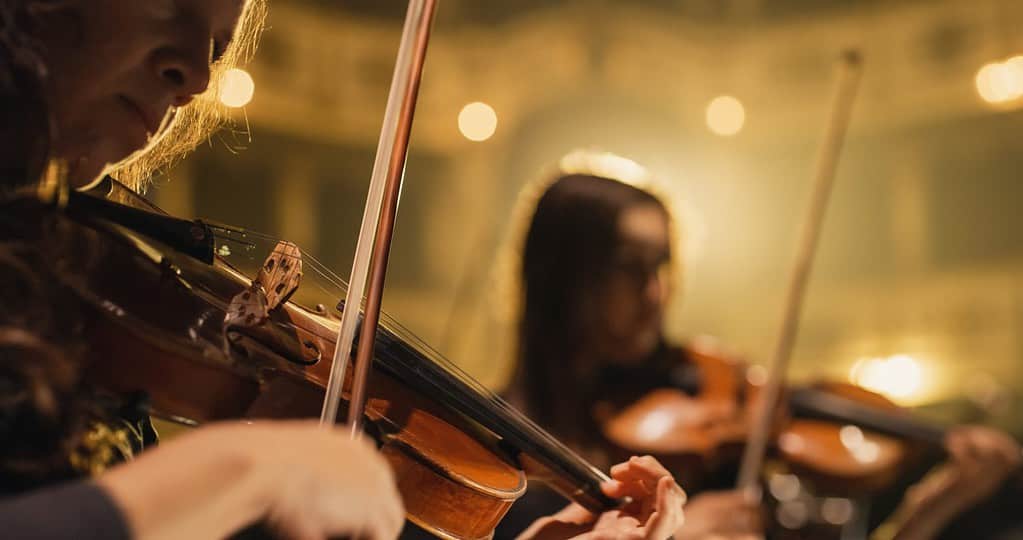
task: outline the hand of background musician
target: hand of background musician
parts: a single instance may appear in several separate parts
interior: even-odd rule
[[[389,466],[370,444],[350,440],[342,430],[321,428],[315,421],[260,421],[253,424],[228,423],[205,426],[142,455],[136,461],[114,468],[96,481],[107,490],[124,513],[135,538],[221,538],[260,520],[282,538],[306,540],[342,536],[371,540],[395,539],[404,523],[404,511]]]
[[[556,514],[539,520],[519,536],[519,540],[610,540],[614,539],[633,540],[655,540],[670,538],[684,524],[683,507],[686,501],[686,494],[662,465],[650,456],[632,458],[611,468],[612,481],[601,486],[606,495],[617,498],[629,497],[633,500],[623,508],[595,515],[574,503]]]
[[[751,501],[745,492],[738,490],[701,493],[690,498],[685,510],[686,516],[685,524],[674,536],[676,540],[698,540],[706,538],[712,538],[720,540],[755,540],[764,538],[762,507],[755,501]]]
[[[1023,460],[1020,446],[1005,433],[982,426],[960,426],[949,431],[946,437],[945,446],[950,458],[907,492],[904,502],[899,512],[906,517],[896,536],[898,540],[922,540],[936,537],[947,524],[958,516],[992,496],[1011,474],[1018,470]]]
[[[1023,461],[1023,454],[1018,443],[1005,433],[988,427],[967,425],[954,428],[948,432],[945,443],[950,459],[944,467],[944,479],[932,486],[936,491],[930,494],[925,492],[920,495],[940,498],[948,512],[960,513],[986,500],[1018,469]]]

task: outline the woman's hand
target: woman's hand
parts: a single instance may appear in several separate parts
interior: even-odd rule
[[[124,513],[135,538],[221,538],[255,522],[264,522],[286,539],[323,539],[337,535],[375,540],[396,538],[404,522],[404,511],[388,464],[369,443],[350,440],[342,430],[322,428],[312,421],[260,421],[253,424],[220,424],[203,427],[146,453],[133,462],[113,469],[96,481],[107,490]]]
[[[1010,475],[1019,469],[1023,458],[1019,444],[1005,433],[982,426],[960,426],[949,431],[944,444],[951,458],[920,482],[909,489],[899,513],[907,517],[895,538],[902,540],[921,540],[935,537],[951,521],[961,514],[991,497]]]
[[[758,502],[750,498],[745,492],[736,490],[703,493],[691,497],[685,509],[686,518],[685,524],[674,536],[676,540],[697,540],[711,538],[719,540],[752,540],[764,538],[762,509]]]
[[[254,458],[259,467],[268,470],[273,479],[265,519],[270,526],[285,538],[316,539],[340,536],[370,540],[397,538],[404,523],[405,514],[390,466],[367,437],[360,441],[353,441],[343,429],[323,429],[315,422],[273,428],[272,433],[254,435],[251,444],[256,450]],[[263,436],[274,440],[260,441]]]
[[[951,457],[951,463],[956,469],[954,489],[957,491],[963,510],[980,503],[991,496],[1023,462],[1023,451],[1018,443],[1004,432],[982,426],[960,426],[949,431],[946,437],[945,446]]]
[[[556,514],[539,520],[519,536],[519,540],[560,540],[570,538],[577,540],[602,540],[606,539],[649,540],[665,539],[672,536],[683,525],[683,508],[687,497],[666,469],[651,456],[632,457],[629,461],[614,466],[611,470],[612,480],[601,487],[604,493],[611,497],[619,498],[628,497],[633,499],[622,508],[595,515],[576,504],[572,504]]]

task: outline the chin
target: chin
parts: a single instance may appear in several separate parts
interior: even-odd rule
[[[103,173],[106,169],[106,165],[100,165],[95,162],[83,160],[74,165],[69,167],[68,178],[71,187],[75,189],[85,189],[90,187],[102,179]]]
[[[125,161],[137,152],[138,143],[133,136],[126,135],[118,137],[97,137],[88,142],[69,149],[64,154],[67,160],[69,169],[69,181],[72,187],[79,189],[86,188],[96,183],[112,166]]]

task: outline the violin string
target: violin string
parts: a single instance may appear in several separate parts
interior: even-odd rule
[[[539,440],[582,468],[598,474],[602,481],[606,476],[587,462],[573,450],[495,392],[485,386],[462,368],[439,353],[391,317],[384,312],[381,320],[401,335],[401,339],[416,347],[427,360],[436,364],[518,424],[530,438]],[[300,249],[299,256],[282,252],[281,257],[301,260],[304,270],[307,266],[312,272],[338,290],[332,291],[316,280],[311,280],[315,288],[329,296],[340,295],[342,299],[347,285],[341,277],[313,255]],[[220,226],[212,227],[215,231],[220,230],[243,235],[259,240],[276,243],[280,240],[269,234]],[[216,236],[225,240],[254,247],[254,244],[221,234]]]
[[[303,268],[309,267],[319,276],[338,289],[337,291],[331,291],[321,283],[315,281],[311,282],[317,289],[328,295],[342,294],[346,287],[343,279],[334,272],[326,265],[310,254],[300,249],[300,255],[282,254],[283,257],[301,260]],[[254,243],[238,239],[221,233],[217,235],[218,231],[243,235],[270,242],[279,242],[277,238],[268,234],[222,226],[211,226],[216,237],[230,242],[240,244],[246,247],[256,247]]]

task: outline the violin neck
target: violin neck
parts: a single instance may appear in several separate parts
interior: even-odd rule
[[[793,389],[788,400],[794,416],[808,417],[851,424],[883,434],[930,444],[942,448],[946,430],[938,426],[912,417],[899,411],[883,410],[833,393],[811,388]]]

